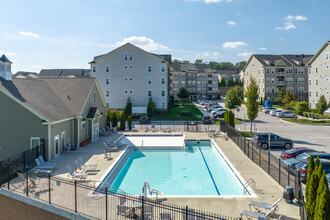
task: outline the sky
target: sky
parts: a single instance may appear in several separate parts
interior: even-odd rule
[[[193,61],[197,59],[220,62],[229,61],[235,63],[243,60],[247,60],[252,53],[265,54],[315,54],[324,43],[330,39],[330,1],[326,0],[93,0],[60,0],[52,1],[38,0],[20,1],[14,0],[8,1],[0,0],[1,6],[0,39],[0,54],[4,54],[13,62],[12,69],[13,73],[20,71],[33,71],[38,72],[43,68],[89,68],[89,63],[95,56],[109,52],[125,43],[130,42],[152,53],[171,54],[173,58]]]

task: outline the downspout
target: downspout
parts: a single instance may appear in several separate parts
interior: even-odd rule
[[[51,147],[52,149],[51,145],[51,141],[52,143],[51,138],[51,124],[48,124],[48,160],[51,160],[52,159],[51,154]]]
[[[80,118],[77,118],[77,147],[79,147],[80,141]]]

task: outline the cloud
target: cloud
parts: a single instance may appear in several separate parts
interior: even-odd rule
[[[198,54],[197,53],[196,59],[218,59],[220,57],[220,53],[216,52],[203,52]]]
[[[31,37],[35,37],[35,38],[39,37],[39,35],[28,31],[19,31],[19,34],[23,36]]]
[[[201,0],[185,0],[183,1],[190,2],[197,2]]]
[[[254,53],[250,52],[240,52],[242,53],[237,53],[237,56],[242,57],[245,59],[247,59]]]
[[[155,41],[145,36],[139,36],[141,37],[135,36],[130,36],[132,37],[125,38],[120,42],[116,42],[116,45],[119,46],[129,42],[145,50],[150,51],[166,50],[170,49],[168,47],[155,42]]]
[[[233,26],[236,25],[236,22],[230,20],[229,19],[228,24]]]
[[[259,48],[259,50],[266,50],[268,49],[264,47],[260,47],[262,48]]]
[[[240,41],[236,42],[225,42],[223,45],[224,48],[229,48],[231,49],[236,48],[240,46],[247,46],[248,44],[244,42]]]
[[[307,17],[299,15],[294,16],[290,15],[289,15],[285,18],[283,19],[289,21],[295,21],[293,20],[298,21],[306,21],[309,19]]]
[[[6,51],[0,51],[0,54],[4,54],[8,56],[16,56],[16,54],[12,52]]]
[[[296,29],[296,27],[293,23],[289,22],[284,22],[284,27],[276,27],[275,30],[282,30],[287,31],[292,29]]]

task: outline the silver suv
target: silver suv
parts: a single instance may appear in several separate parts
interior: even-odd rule
[[[272,107],[265,107],[263,111],[264,113],[269,114],[271,110],[272,111],[277,109],[273,107]]]

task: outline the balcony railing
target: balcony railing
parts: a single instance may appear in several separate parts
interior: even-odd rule
[[[279,76],[284,76],[284,72],[276,72],[276,75]]]
[[[277,81],[277,85],[285,85],[285,81]]]

